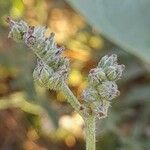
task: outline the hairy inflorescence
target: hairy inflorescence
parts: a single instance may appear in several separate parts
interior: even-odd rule
[[[88,86],[82,93],[82,100],[81,104],[73,94],[67,85],[67,81],[69,69],[69,59],[62,55],[64,48],[59,46],[54,39],[54,33],[52,33],[46,38],[45,33],[46,29],[43,27],[39,27],[29,26],[26,22],[22,21],[15,21],[8,17],[7,20],[10,28],[9,37],[13,39],[18,42],[24,42],[37,56],[37,64],[33,72],[33,77],[35,82],[39,85],[50,89],[57,90],[62,90],[68,101],[72,106],[83,118],[85,122],[86,130],[86,144],[87,150],[95,150],[95,117],[101,118],[105,118],[107,115],[108,109],[112,100],[120,94],[116,81],[122,77],[122,73],[125,67],[124,65],[118,65],[117,60],[117,55],[114,54],[110,56],[105,56],[101,59],[96,68],[90,70],[88,77]]]
[[[69,59],[63,56],[62,54],[64,47],[58,46],[54,39],[54,33],[52,33],[46,38],[45,33],[46,29],[43,27],[39,27],[29,26],[26,22],[22,21],[17,22],[8,17],[7,20],[10,28],[9,37],[13,39],[18,42],[25,42],[26,45],[33,50],[33,52],[37,55],[38,59],[37,60],[37,64],[33,72],[33,76],[34,80],[38,85],[46,87],[50,89],[56,90],[60,90],[64,87],[62,85],[67,82],[69,67]],[[77,100],[74,104],[75,98],[73,98],[72,105],[76,110],[80,109],[76,107],[84,108],[83,114],[96,116],[99,118],[103,118],[107,116],[107,112],[110,105],[111,100],[118,96],[120,92],[119,91],[117,86],[116,81],[121,78],[123,71],[125,67],[124,65],[118,65],[117,60],[117,55],[114,54],[110,56],[105,56],[101,59],[96,68],[90,70],[88,77],[88,82],[89,84],[87,88],[83,91],[82,96],[83,102],[81,106]],[[69,99],[70,99],[69,93],[68,95]]]
[[[123,65],[118,65],[117,60],[117,55],[114,54],[110,56],[105,56],[101,59],[96,68],[90,70],[88,77],[89,86],[83,91],[82,96],[84,103],[91,111],[91,113],[99,118],[103,118],[107,116],[107,112],[110,105],[111,100],[118,96],[120,93],[117,86],[116,81],[121,78],[123,70],[124,70],[125,66]]]
[[[8,17],[7,19],[10,28],[9,37],[14,39],[15,41],[20,42],[25,42],[26,45],[33,50],[33,51],[37,56],[38,57],[37,61],[37,65],[33,72],[33,77],[36,82],[37,83],[41,86],[44,86],[50,89],[59,90],[61,89],[62,85],[62,83],[67,81],[68,74],[69,68],[69,59],[63,56],[62,53],[65,47],[61,47],[55,42],[54,37],[54,33],[51,33],[49,37],[46,37],[45,34],[46,29],[44,27],[40,27],[28,26],[27,22],[21,21],[17,22]]]

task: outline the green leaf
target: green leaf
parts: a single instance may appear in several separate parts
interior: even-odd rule
[[[89,22],[89,23],[95,27],[107,38],[114,43],[141,59],[149,64],[150,62],[150,11],[149,13],[150,7],[150,0],[67,0],[72,6],[84,15]]]

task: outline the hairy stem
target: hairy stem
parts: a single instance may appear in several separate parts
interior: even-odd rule
[[[76,111],[82,116],[81,109],[82,107],[80,103],[77,98],[76,98],[72,92],[69,88],[67,84],[64,82],[62,86],[62,91],[66,97],[68,101],[75,110]]]
[[[96,140],[95,133],[95,117],[92,115],[91,115],[85,118],[85,125],[86,139],[86,150],[95,150],[96,148],[96,142],[95,138]]]
[[[68,101],[75,110],[76,111],[82,116],[85,122],[86,138],[86,150],[95,150],[95,116],[92,115],[88,116],[84,116],[80,109],[82,108],[81,104],[79,102],[72,92],[69,88],[67,84],[66,86],[66,83],[63,83],[62,91],[66,97]]]

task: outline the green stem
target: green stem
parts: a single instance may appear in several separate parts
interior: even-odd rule
[[[44,112],[44,110],[41,106],[34,104],[28,102],[22,99],[18,99],[20,98],[16,99],[1,99],[0,102],[0,110],[8,109],[9,108],[13,108],[11,107],[15,108],[19,108],[24,111],[32,114],[38,115]]]
[[[68,101],[75,110],[76,111],[82,116],[81,109],[82,107],[80,103],[77,98],[76,98],[72,92],[69,88],[67,84],[65,83],[63,83],[62,90],[62,91],[66,97]]]
[[[86,150],[95,150],[96,148],[96,142],[95,137],[96,139],[95,134],[95,117],[91,115],[86,118],[85,119],[85,125],[86,139]]]

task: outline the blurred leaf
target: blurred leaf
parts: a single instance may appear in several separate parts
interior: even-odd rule
[[[111,132],[108,132],[104,134],[102,139],[101,137],[99,143],[98,141],[97,149],[102,150],[111,150],[109,149],[113,150],[116,150],[120,145],[120,139],[119,138],[115,133]]]
[[[150,15],[149,11],[150,7],[150,1],[148,0],[129,0],[123,1],[117,0],[113,1],[107,0],[94,0],[96,1],[88,0],[67,0],[71,5],[82,13],[86,18],[89,22],[101,31],[103,35],[113,42],[122,47],[129,52],[130,52],[138,57],[144,61],[148,63],[150,63],[150,51],[149,53],[150,47]]]
[[[0,25],[3,25],[5,24],[5,17],[8,16],[9,12],[9,11],[11,8],[13,1],[9,0],[0,0],[0,11],[1,9],[0,16]],[[2,26],[0,26],[1,29]]]
[[[127,65],[126,66],[126,71],[124,73],[123,80],[121,81],[127,82],[135,79],[145,74],[146,74],[145,70],[141,67],[135,63],[131,63]]]
[[[56,111],[55,111],[47,100],[47,99],[40,97],[42,99],[38,100],[38,102],[40,105],[41,106],[44,108],[49,118],[52,122],[55,128],[58,128],[58,115]]]
[[[133,103],[131,104],[138,103],[143,103],[149,100],[150,94],[150,86],[148,85],[138,85],[140,86],[136,85],[137,86],[133,88],[129,91],[128,92],[123,99],[124,99],[124,100],[126,104],[130,104]]]

